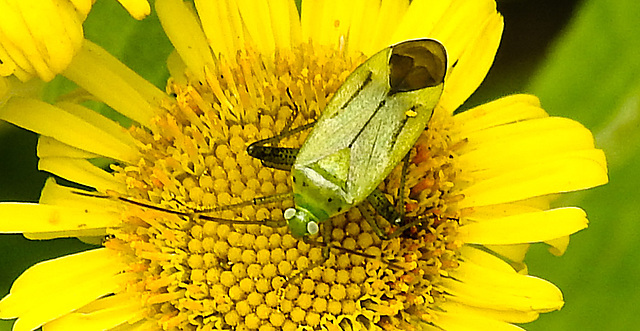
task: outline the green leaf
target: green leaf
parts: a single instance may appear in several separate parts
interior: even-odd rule
[[[635,330],[640,320],[635,311],[640,304],[640,289],[637,285],[640,268],[640,237],[640,203],[640,173],[636,165],[640,160],[640,34],[640,1],[589,0],[583,4],[561,38],[556,41],[555,49],[532,82],[529,90],[540,97],[543,107],[552,114],[576,119],[594,131],[597,146],[605,151],[609,164],[610,183],[603,187],[572,195],[560,203],[564,205],[579,205],[588,211],[590,228],[572,237],[572,242],[565,256],[553,260],[541,247],[536,247],[528,258],[531,273],[552,281],[564,291],[566,304],[562,311],[544,315],[537,321],[524,327],[529,330]]]

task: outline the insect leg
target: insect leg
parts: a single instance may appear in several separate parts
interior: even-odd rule
[[[374,190],[367,198],[368,201],[380,216],[384,218],[393,225],[399,226],[391,236],[387,235],[379,229],[375,221],[375,217],[366,212],[363,214],[378,236],[382,239],[388,239],[395,238],[407,229],[412,227],[421,223],[421,221],[415,221],[405,224],[405,209],[403,205],[405,192],[404,191],[410,158],[410,153],[408,153],[403,159],[403,165],[401,175],[401,180],[395,206],[391,203],[385,194],[378,189]]]
[[[402,221],[402,215],[398,212],[396,208],[389,200],[383,192],[378,189],[376,189],[367,197],[367,201],[371,204],[378,214],[394,225],[399,225]]]
[[[380,239],[385,240],[387,239],[387,235],[380,229],[376,221],[375,216],[366,205],[361,203],[357,206],[365,220],[368,222],[372,229]],[[391,210],[393,210],[393,206],[387,201],[390,207],[391,205]],[[375,208],[374,204],[370,202],[373,207]],[[372,199],[377,199],[377,197],[373,197]],[[379,190],[375,190],[381,193],[382,194]],[[386,200],[386,197],[383,198]],[[370,196],[374,194],[372,193]]]
[[[293,148],[269,146],[264,146],[268,144],[276,144],[285,137],[292,135],[311,128],[315,123],[315,121],[289,131],[284,132],[276,136],[254,142],[247,147],[247,153],[251,156],[260,160],[264,166],[277,169],[290,171],[291,167],[295,161],[299,148]]]
[[[395,209],[398,212],[401,219],[404,219],[405,213],[404,201],[405,195],[405,190],[406,178],[408,174],[408,170],[410,161],[410,157],[411,151],[409,151],[405,156],[402,161],[403,165],[401,172],[401,178],[396,200]]]
[[[295,128],[291,130],[284,131],[279,134],[275,136],[260,140],[256,141],[250,145],[247,149],[248,149],[252,146],[263,146],[267,144],[276,144],[283,139],[306,130],[314,126],[316,122],[315,120],[306,124]]]
[[[295,148],[276,147],[256,145],[253,142],[247,149],[247,153],[251,156],[260,160],[263,166],[276,169],[290,171],[293,164],[294,163],[299,149]]]

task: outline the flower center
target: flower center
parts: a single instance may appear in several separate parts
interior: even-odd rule
[[[332,324],[343,329],[390,325],[402,329],[408,325],[430,320],[429,309],[445,298],[438,288],[438,279],[457,264],[457,245],[454,241],[458,217],[449,194],[457,175],[451,143],[447,137],[448,117],[437,113],[413,150],[405,187],[406,222],[415,222],[416,226],[389,241],[378,238],[356,208],[332,219],[331,245],[342,247],[364,254],[354,254],[333,248],[326,259],[322,246],[294,239],[286,227],[275,228],[265,225],[245,225],[243,221],[270,220],[283,221],[283,210],[293,205],[291,199],[266,203],[246,203],[234,208],[220,207],[291,191],[291,182],[287,172],[266,167],[246,153],[246,147],[251,143],[306,124],[319,116],[329,99],[352,70],[366,59],[363,55],[352,59],[339,51],[306,44],[290,51],[279,51],[272,59],[247,49],[232,60],[220,59],[216,68],[206,68],[206,82],[195,82],[187,78],[173,78],[166,89],[176,97],[176,102],[165,107],[165,114],[156,118],[152,129],[134,128],[130,131],[139,140],[144,156],[136,166],[114,167],[116,176],[126,182],[131,197],[165,207],[169,210],[198,211],[233,222],[222,222],[129,206],[124,216],[125,224],[106,245],[130,257],[130,272],[136,275],[136,281],[128,285],[127,291],[139,294],[148,310],[148,318],[156,320],[164,329],[255,329],[296,330],[300,325],[318,328]],[[402,176],[401,164],[380,187],[395,200]],[[278,141],[279,146],[300,147],[308,131]],[[378,216],[379,224],[390,233],[394,230]],[[322,242],[322,235],[311,239]]]

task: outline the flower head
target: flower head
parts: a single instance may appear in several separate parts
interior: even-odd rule
[[[591,132],[572,120],[547,116],[534,96],[514,95],[453,115],[454,111],[475,90],[490,67],[500,39],[502,21],[493,1],[430,1],[336,2],[303,1],[300,15],[293,1],[195,1],[195,11],[177,0],[157,0],[156,9],[177,53],[168,62],[172,76],[163,93],[87,40],[63,73],[87,92],[135,122],[128,129],[84,107],[77,98],[68,97],[53,106],[30,98],[11,98],[0,112],[1,118],[41,134],[38,150],[41,169],[96,191],[90,192],[61,186],[50,180],[43,190],[40,204],[0,204],[0,231],[24,233],[27,238],[92,237],[104,247],[34,265],[15,282],[10,294],[0,302],[0,318],[18,318],[14,329],[83,327],[89,329],[224,329],[295,330],[301,327],[330,330],[509,329],[563,305],[561,292],[549,282],[527,275],[522,259],[530,243],[545,242],[562,254],[571,234],[588,226],[581,208],[549,208],[554,194],[606,184],[606,163],[602,152],[594,147]],[[389,237],[377,235],[366,219],[372,211],[365,203],[320,224],[333,230],[308,242],[295,239],[283,224],[283,211],[294,203],[286,197],[292,185],[289,173],[268,167],[246,153],[248,144],[308,125],[321,114],[334,93],[357,66],[382,48],[412,38],[437,38],[447,50],[448,64],[444,89],[428,126],[410,151],[407,166],[399,165],[378,188],[402,207],[403,224],[390,224],[380,216],[372,216]],[[281,136],[279,146],[301,147],[308,131]],[[18,216],[26,221],[10,222]]]

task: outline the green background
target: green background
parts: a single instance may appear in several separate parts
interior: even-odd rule
[[[565,196],[561,202],[565,205],[579,205],[588,212],[590,228],[573,236],[567,253],[561,257],[553,257],[543,245],[534,246],[527,257],[530,273],[552,281],[562,289],[566,303],[561,311],[542,315],[537,321],[523,326],[529,330],[635,330],[640,323],[640,234],[639,173],[637,165],[640,160],[640,0],[588,0],[584,1],[538,0],[498,0],[498,8],[505,18],[505,32],[494,66],[482,86],[464,107],[471,106],[513,93],[533,93],[540,97],[544,108],[551,114],[576,119],[594,132],[598,146],[605,150],[609,163],[610,183],[606,186]],[[140,22],[132,20],[115,1],[98,1],[85,24],[85,33],[88,38],[104,47],[144,77],[162,88],[168,75],[164,60],[172,49],[154,15]],[[36,201],[47,174],[37,172],[35,153],[36,137],[32,134],[0,122],[0,201]],[[76,240],[29,241],[18,235],[1,235],[0,240],[0,297],[7,293],[12,282],[27,267],[40,261],[83,250],[89,247]],[[62,79],[54,81],[47,93],[47,97],[66,87]],[[0,330],[9,330],[13,321],[0,321]]]

